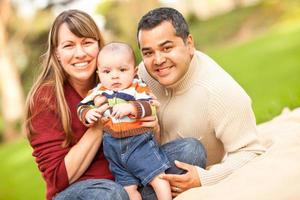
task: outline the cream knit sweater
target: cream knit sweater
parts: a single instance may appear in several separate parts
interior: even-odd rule
[[[166,143],[175,139],[182,138],[191,137],[199,139],[206,148],[208,159],[207,161],[208,167],[204,169],[197,167],[202,186],[214,184],[225,178],[235,170],[241,167],[254,158],[266,150],[260,143],[257,135],[256,120],[251,105],[251,100],[244,90],[240,87],[238,83],[208,56],[196,50],[187,72],[178,83],[167,88],[163,87],[148,74],[142,62],[139,67],[139,75],[149,86],[157,97],[161,104],[159,111],[159,122],[161,127],[162,139],[162,143]]]

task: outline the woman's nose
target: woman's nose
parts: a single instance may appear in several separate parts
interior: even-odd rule
[[[83,47],[81,46],[83,45],[77,45],[75,51],[75,57],[78,58],[84,57],[86,54],[86,53]]]

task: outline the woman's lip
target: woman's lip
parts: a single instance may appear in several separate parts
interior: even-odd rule
[[[87,61],[83,61],[85,62],[78,62],[73,64],[74,67],[84,67],[88,65],[90,63]]]

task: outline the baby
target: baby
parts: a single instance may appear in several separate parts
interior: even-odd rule
[[[159,200],[167,200],[172,199],[169,182],[157,177],[170,167],[169,161],[164,153],[159,147],[157,141],[155,140],[153,128],[142,127],[139,119],[156,114],[156,108],[150,102],[152,99],[150,95],[150,90],[146,84],[137,77],[137,69],[134,52],[130,46],[124,43],[119,43],[113,42],[103,47],[99,53],[98,58],[98,74],[100,82],[96,87],[89,92],[88,96],[83,99],[78,106],[77,112],[80,119],[85,125],[90,126],[96,123],[100,118],[102,122],[104,134],[103,139],[103,146],[104,154],[109,162],[110,168],[117,182],[124,186],[131,200],[143,199],[137,189],[140,184],[144,186],[150,184],[153,188]],[[97,108],[104,97],[107,99],[110,108],[104,112],[102,117],[98,112]]]

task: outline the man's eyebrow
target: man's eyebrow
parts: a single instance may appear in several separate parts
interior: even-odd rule
[[[160,44],[159,45],[159,46],[163,46],[170,43],[174,43],[172,41],[168,40],[165,41]]]
[[[160,47],[170,43],[174,43],[170,40],[167,40],[163,42],[158,45],[159,47],[160,45]],[[144,51],[151,50],[151,48],[149,47],[144,47],[140,50]]]

